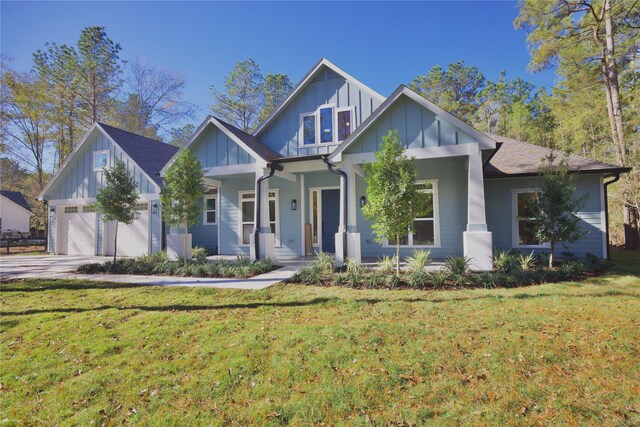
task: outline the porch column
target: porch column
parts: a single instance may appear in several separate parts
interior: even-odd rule
[[[477,144],[469,144],[468,165],[468,189],[467,222],[466,230],[463,234],[463,245],[464,255],[471,259],[470,268],[474,270],[492,270],[492,233],[487,231],[484,188],[483,165],[481,152]]]
[[[357,215],[359,207],[356,188],[357,188],[356,182],[357,176],[355,168],[353,165],[348,165],[343,168],[347,175],[347,195],[348,199],[347,204],[347,256],[359,263],[361,262],[361,249],[360,234],[357,229]]]
[[[275,236],[271,231],[269,220],[269,188],[268,179],[264,180],[259,184],[261,188],[259,190],[257,182],[260,177],[268,173],[269,169],[261,169],[256,171],[255,208],[254,215],[255,221],[254,232],[251,236],[250,241],[250,259],[254,261],[258,259],[275,258]],[[259,249],[259,257],[256,257],[255,250],[255,240],[256,236],[258,237]],[[258,204],[260,202],[260,209],[259,218],[257,212]],[[258,193],[260,193],[260,200],[258,200]],[[257,229],[258,233],[254,233]]]
[[[344,245],[347,244],[347,250],[348,246],[346,235],[347,231],[347,225],[345,222],[345,208],[348,214],[348,207],[345,203],[345,193],[346,191],[348,196],[348,188],[349,182],[345,183],[345,180],[341,176],[340,181],[340,194],[339,217],[339,224],[337,233],[335,235],[335,250],[336,266],[340,267],[344,265],[345,261],[344,256]],[[347,175],[347,181],[349,181],[347,170],[342,169]]]

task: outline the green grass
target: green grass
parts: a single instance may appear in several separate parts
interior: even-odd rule
[[[640,425],[640,255],[616,251],[617,262],[607,275],[576,284],[570,282],[516,289],[442,291],[394,291],[283,285],[256,292],[186,288],[142,287],[104,283],[42,280],[2,284],[1,300],[0,418],[4,424],[78,425],[132,423],[150,425],[275,425],[284,424],[369,425],[406,424],[507,425]]]

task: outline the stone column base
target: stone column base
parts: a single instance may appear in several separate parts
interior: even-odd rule
[[[175,261],[182,257],[186,257],[189,262],[192,258],[192,235],[189,233],[185,234],[166,234],[167,255],[170,260]],[[185,238],[187,241],[186,243],[187,251],[185,255],[184,251],[185,243]]]
[[[492,258],[492,233],[487,231],[465,231],[463,234],[463,240],[464,256],[471,258],[470,268],[471,270],[480,271],[489,271],[493,269]]]
[[[272,233],[258,233],[259,243],[259,251],[260,259],[262,260],[270,258],[275,260],[275,235]],[[250,239],[250,257],[251,261],[256,261],[255,248],[255,234],[251,232]]]

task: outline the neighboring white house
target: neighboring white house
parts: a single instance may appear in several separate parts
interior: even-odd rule
[[[22,193],[16,191],[0,190],[0,230],[5,231],[18,231],[27,234],[30,230],[30,220],[33,214],[26,199]]]

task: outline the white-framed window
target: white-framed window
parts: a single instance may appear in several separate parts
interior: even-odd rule
[[[537,198],[537,190],[532,188],[512,190],[512,235],[513,237],[512,246],[519,248],[543,248],[548,247],[548,244],[539,240],[536,236],[537,229],[539,221],[539,210],[534,202]]]
[[[93,171],[101,171],[109,167],[109,160],[110,154],[109,150],[103,150],[99,151],[95,151],[93,154]]]
[[[95,213],[96,211],[96,206],[95,204],[91,204],[89,205],[84,205],[82,208],[82,212],[85,213]]]
[[[203,224],[216,224],[217,222],[218,195],[217,191],[214,193],[205,195],[203,203]]]
[[[425,209],[414,221],[414,232],[400,237],[400,246],[418,248],[422,247],[427,248],[436,247],[440,247],[439,205],[438,196],[438,180],[421,180],[416,182],[416,186],[418,191],[427,195],[427,203]],[[383,246],[395,246],[395,240],[384,241]]]
[[[138,211],[147,211],[149,208],[149,203],[147,202],[139,202],[135,204],[135,210]]]
[[[254,221],[255,215],[255,191],[239,191],[239,198],[240,210],[239,215],[240,219],[239,224],[239,245],[244,246],[250,244],[250,237],[253,232],[255,223]],[[269,220],[271,231],[275,236],[275,246],[280,247],[279,201],[279,193],[278,189],[270,189],[268,201]]]
[[[333,104],[325,104],[320,106],[314,111],[300,114],[300,147],[319,146],[338,143],[343,141],[353,132],[355,125],[355,109],[353,106],[338,108]]]
[[[65,206],[64,211],[64,213],[78,213],[78,206]]]

